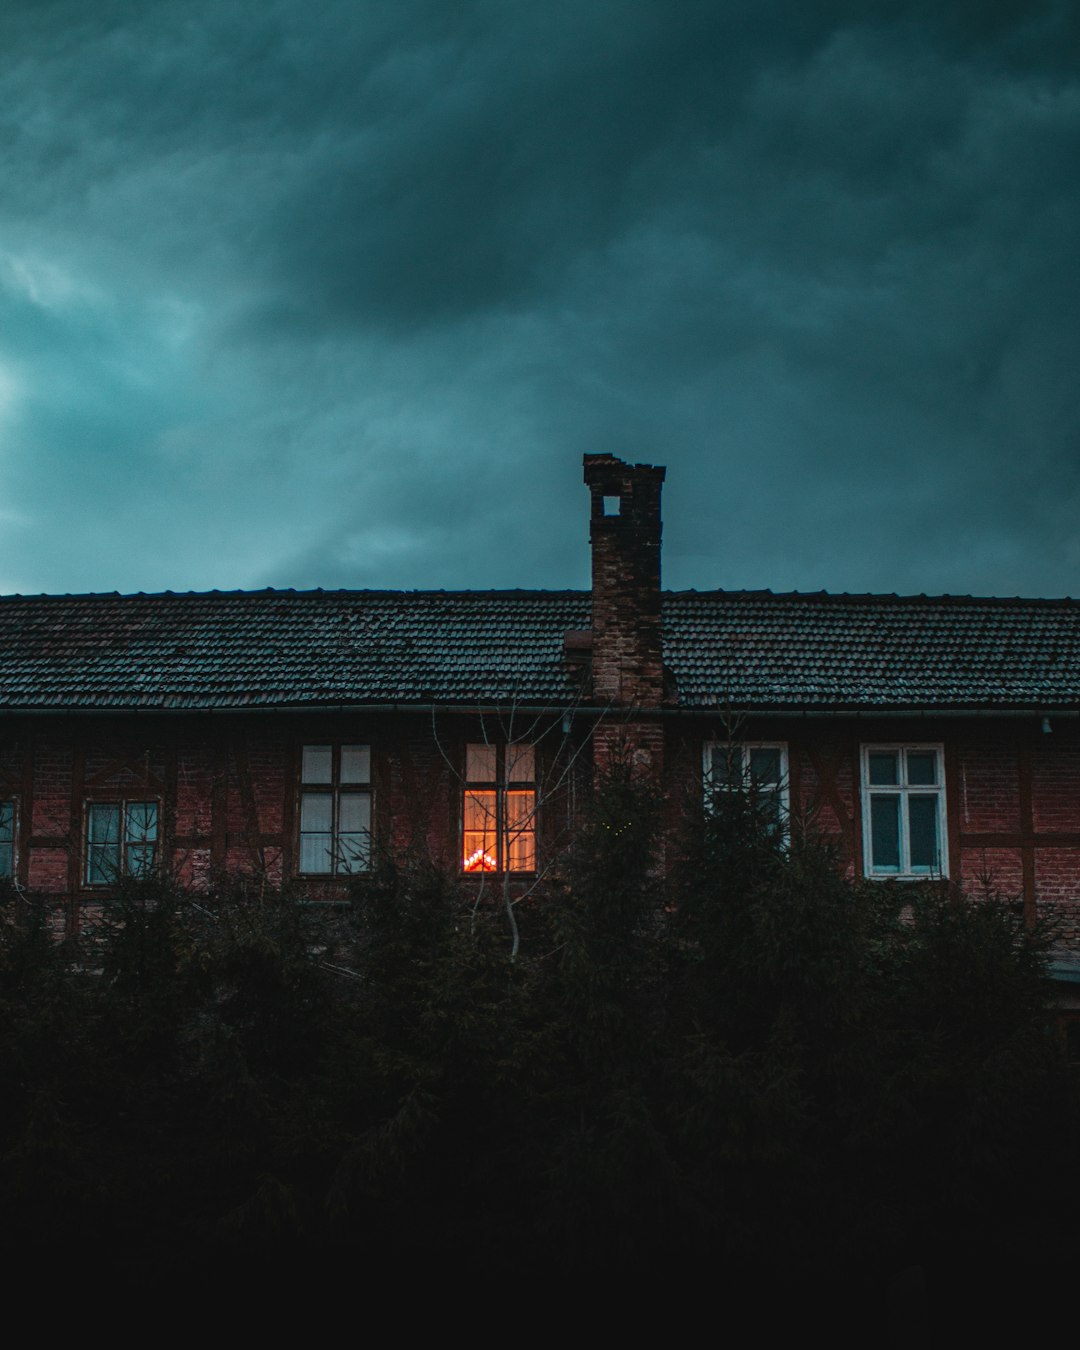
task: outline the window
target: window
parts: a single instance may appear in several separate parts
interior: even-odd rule
[[[466,768],[463,800],[462,867],[465,872],[534,872],[536,866],[535,835],[536,793],[534,746],[515,742],[507,745],[471,744],[466,747]]]
[[[768,743],[714,742],[704,746],[704,773],[707,792],[710,799],[715,799],[716,794],[737,789],[747,789],[755,793],[770,817],[774,834],[786,835],[789,811],[788,754],[784,743]]]
[[[948,875],[945,856],[945,803],[942,747],[932,745],[871,745],[862,747],[862,798],[865,871],[870,876],[911,878]]]
[[[14,877],[15,865],[15,810],[14,803],[10,801],[0,801],[0,877]]]
[[[370,866],[371,794],[370,747],[366,745],[323,745],[305,745],[302,750],[299,840],[299,872],[310,875],[343,875],[365,870]]]
[[[151,872],[155,860],[158,834],[158,803],[154,801],[114,801],[89,803],[87,809],[86,884],[90,886],[111,884],[124,875],[143,877]]]

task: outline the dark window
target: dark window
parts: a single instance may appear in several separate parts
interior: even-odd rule
[[[12,801],[0,801],[0,877],[10,877],[14,875],[15,867],[15,807]]]
[[[341,875],[365,870],[370,866],[371,844],[371,779],[369,746],[354,744],[304,745],[302,752],[299,839],[299,872],[306,875]]]
[[[114,801],[89,803],[87,809],[86,885],[109,885],[124,875],[143,877],[151,872],[156,858],[159,808],[156,801]]]
[[[706,789],[709,796],[738,789],[753,793],[765,808],[772,822],[772,831],[778,835],[787,835],[789,809],[789,790],[786,743],[713,742],[705,744],[704,767]]]
[[[941,746],[893,746],[863,746],[863,798],[865,871],[870,876],[922,877],[946,874],[944,851],[945,815],[943,756]]]

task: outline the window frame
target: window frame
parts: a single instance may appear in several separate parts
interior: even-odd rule
[[[898,880],[908,882],[945,880],[949,877],[946,777],[944,743],[891,741],[860,744],[860,802],[862,821],[862,867],[864,877],[877,881]],[[910,812],[903,807],[912,796],[934,796],[936,800],[935,820],[937,865],[924,870],[914,870],[911,865]],[[872,800],[875,796],[897,797],[901,805],[898,815],[898,871],[874,870]],[[908,783],[907,755],[911,752],[935,755],[935,782],[931,784]],[[882,753],[897,753],[897,784],[871,784],[870,779],[870,755]]]
[[[300,744],[297,768],[297,803],[295,829],[296,850],[294,871],[298,877],[314,880],[339,880],[371,872],[373,841],[374,793],[371,744],[363,741],[326,739],[318,741],[306,741]],[[327,834],[331,836],[330,866],[325,870],[304,870],[304,837]],[[305,797],[328,796],[331,800],[331,826],[329,831],[304,828],[304,807]],[[364,798],[367,803],[367,826],[357,831],[342,831],[341,826],[341,802],[344,797]],[[367,752],[367,779],[343,783],[341,775],[342,754],[347,749]],[[305,751],[323,749],[330,750],[330,780],[325,782],[305,779]],[[364,836],[366,840],[360,865],[346,865],[356,861],[343,855],[340,841],[342,837]]]
[[[464,876],[492,876],[529,877],[537,874],[538,809],[541,802],[537,769],[538,746],[532,741],[466,741],[463,753],[464,768],[461,779],[459,845],[459,871]],[[495,793],[495,867],[467,866],[480,853],[489,856],[482,846],[466,853],[466,837],[472,835],[486,836],[488,831],[467,829],[470,794]],[[473,749],[495,752],[495,778],[469,778],[469,752]],[[513,748],[527,748],[531,754],[532,778],[508,778],[508,751]],[[511,794],[531,794],[532,800],[524,818],[528,822],[526,828],[512,828],[507,807]],[[508,855],[514,840],[530,840],[531,867],[508,866]]]
[[[6,807],[11,807],[10,840],[0,840],[0,880],[13,880],[17,877],[18,854],[19,804],[17,798],[11,797],[0,798],[0,812]],[[6,851],[9,861],[9,870],[4,871],[2,861]]]
[[[126,878],[144,879],[155,874],[161,859],[163,811],[161,797],[154,795],[144,795],[137,797],[113,797],[89,798],[84,801],[82,843],[84,848],[81,882],[83,888],[97,890],[115,885]],[[95,879],[93,872],[100,867],[95,858],[95,849],[101,849],[112,841],[92,840],[91,833],[93,812],[104,809],[118,810],[120,817],[120,831],[115,843],[117,859],[114,875]],[[144,835],[137,839],[129,838],[128,822],[131,810],[137,807],[154,807],[153,835]],[[131,849],[150,847],[150,861],[137,870],[130,866]]]
[[[714,740],[704,742],[702,750],[703,784],[706,810],[711,810],[716,793],[733,791],[730,781],[718,784],[714,779],[714,752],[719,749],[726,752],[739,751],[742,762],[741,772],[743,785],[754,785],[750,763],[750,752],[754,750],[777,750],[780,758],[780,776],[775,785],[779,808],[778,838],[786,843],[790,836],[790,767],[789,746],[786,741],[758,740]],[[766,788],[772,786],[763,782],[759,785]]]

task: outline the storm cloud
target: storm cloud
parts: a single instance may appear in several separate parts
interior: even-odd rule
[[[1080,266],[1080,15],[1074,3],[708,3],[625,0],[322,2],[7,3],[0,31],[0,590],[63,591],[275,586],[576,587],[587,583],[586,513],[579,458],[588,450],[666,464],[665,584],[672,586],[1046,594],[1080,593]]]

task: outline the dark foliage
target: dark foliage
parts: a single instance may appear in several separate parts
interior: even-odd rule
[[[1022,1251],[1044,1264],[1057,1258],[1055,1214],[1068,1212],[1077,1173],[1077,1087],[1046,1017],[1045,933],[1028,931],[1009,905],[936,888],[852,883],[824,844],[798,829],[785,841],[752,791],[731,794],[686,821],[684,848],[660,853],[656,804],[642,786],[618,775],[601,794],[562,873],[516,905],[521,947],[512,959],[504,909],[427,864],[389,864],[358,880],[347,905],[321,905],[240,877],[192,893],[162,879],[120,886],[97,930],[61,943],[42,905],[7,888],[0,923],[0,1179],[12,1254],[69,1246],[110,1251],[150,1280],[180,1268],[255,1262],[324,1269],[359,1261],[370,1271],[421,1259],[485,1270],[724,1270],[731,1282],[768,1269],[774,1282],[827,1278],[830,1271],[938,1268],[961,1249],[972,1263]]]

